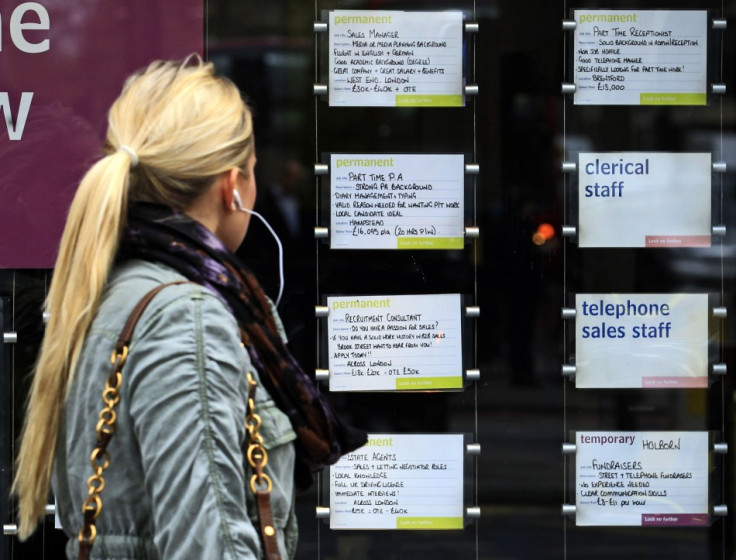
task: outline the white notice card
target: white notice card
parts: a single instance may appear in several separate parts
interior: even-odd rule
[[[328,342],[330,381],[330,391],[376,391],[458,389],[463,387],[461,317],[461,299],[459,294],[433,294],[425,295],[363,296],[357,297],[329,297]]]
[[[707,432],[576,432],[576,525],[617,526],[701,526],[709,524],[708,492],[709,488],[709,440]]]
[[[464,249],[464,155],[457,154],[331,154],[331,216],[330,245],[332,249]]]
[[[576,294],[576,372],[575,379],[577,388],[708,388],[708,294]]]
[[[705,105],[707,101],[707,42],[708,26],[706,11],[657,10],[575,10],[574,55],[575,104],[586,105]]]
[[[463,495],[464,439],[462,434],[372,434],[364,447],[343,457],[330,468],[330,529],[384,529],[419,530],[463,529]]]
[[[608,153],[579,153],[578,169],[579,229],[578,233],[579,247],[635,247],[666,248],[711,246],[711,153],[618,152]]]
[[[464,102],[463,93],[463,15],[460,11],[426,12],[335,10],[329,14],[329,105],[334,106],[380,106],[435,107],[462,106]]]

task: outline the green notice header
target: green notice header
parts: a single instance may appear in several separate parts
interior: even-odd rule
[[[609,13],[607,14],[589,14],[581,14],[579,18],[579,23],[636,23],[638,14],[636,13],[614,14]]]
[[[392,15],[387,15],[377,16],[355,15],[336,15],[334,18],[334,24],[338,25],[345,24],[392,24]]]

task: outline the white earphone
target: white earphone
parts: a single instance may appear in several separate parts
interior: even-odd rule
[[[236,210],[241,210],[243,209],[243,205],[242,200],[237,190],[233,190],[233,194],[234,200],[233,204]]]
[[[279,288],[279,292],[275,304],[277,308],[283,295],[284,283],[284,270],[283,249],[281,241],[271,226],[258,212],[248,209],[243,206],[242,199],[238,192],[235,188],[233,191],[233,204],[234,210],[242,211],[255,216],[265,225],[277,243],[279,251],[279,277],[280,281]]]

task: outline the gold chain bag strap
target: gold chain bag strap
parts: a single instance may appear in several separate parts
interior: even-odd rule
[[[247,430],[248,438],[246,457],[248,462],[254,473],[250,479],[250,487],[256,498],[261,536],[266,560],[281,560],[276,536],[270,499],[270,495],[272,488],[271,478],[263,471],[268,461],[268,455],[263,443],[262,437],[258,432],[262,424],[262,420],[255,410],[255,396],[257,384],[251,373],[248,373],[249,394],[248,399],[245,426]]]
[[[187,283],[185,280],[160,285],[143,296],[129,316],[121,332],[111,357],[112,368],[102,395],[105,405],[99,413],[99,420],[96,427],[97,442],[90,458],[94,474],[87,480],[88,496],[82,506],[84,524],[79,533],[79,560],[88,560],[97,535],[95,522],[102,510],[101,494],[105,487],[104,472],[110,467],[110,457],[107,447],[114,434],[117,416],[115,408],[121,398],[119,393],[122,383],[122,369],[126,361],[133,332],[144,310],[155,296],[162,290],[168,286]]]

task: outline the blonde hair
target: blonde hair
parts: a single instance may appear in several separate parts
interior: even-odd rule
[[[243,167],[254,150],[250,111],[232,82],[215,74],[211,63],[205,63],[196,55],[182,62],[157,61],[127,80],[121,94],[110,109],[104,157],[94,164],[81,181],[71,205],[46,303],[49,318],[30,392],[12,492],[19,497],[18,532],[20,539],[28,538],[44,514],[64,403],[69,391],[86,333],[96,313],[124,228],[129,201],[158,202],[182,211],[200,196],[217,175],[235,167]]]

